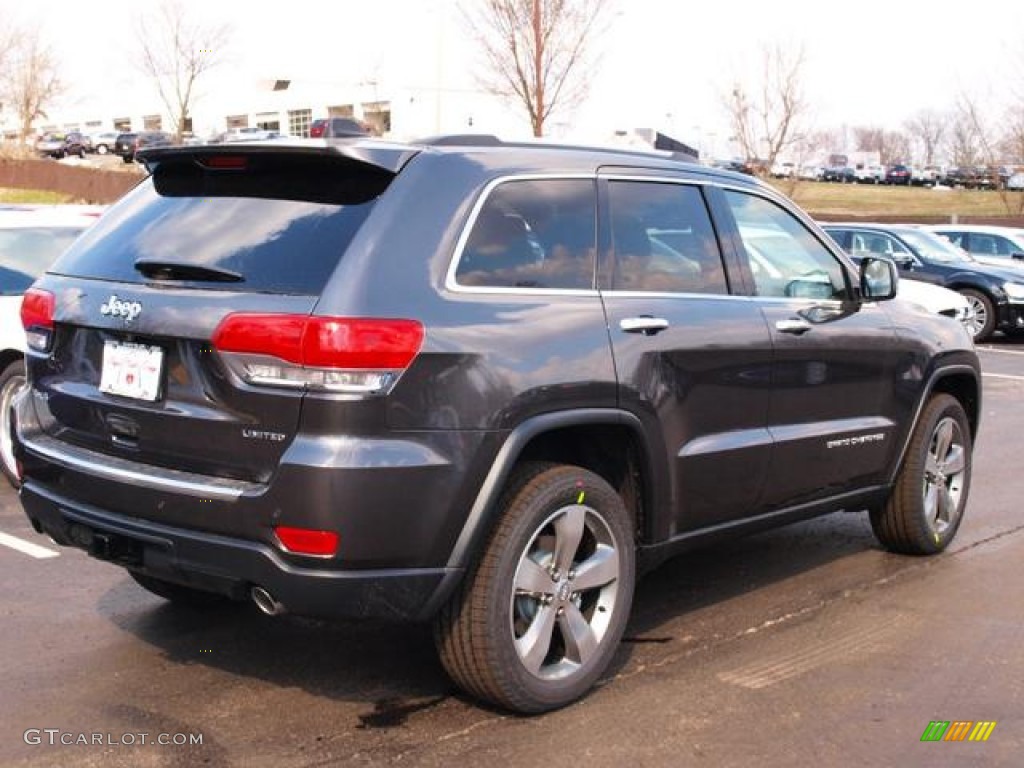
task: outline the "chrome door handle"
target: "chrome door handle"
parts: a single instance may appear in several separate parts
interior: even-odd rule
[[[621,330],[628,333],[641,333],[645,335],[653,335],[668,328],[669,324],[667,319],[648,316],[639,316],[637,317],[624,318],[620,320],[619,325]]]
[[[797,318],[780,320],[775,323],[776,330],[782,333],[797,335],[801,335],[811,330],[813,326],[805,320]]]

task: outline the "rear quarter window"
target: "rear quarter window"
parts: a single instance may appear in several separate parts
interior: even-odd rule
[[[542,289],[593,289],[596,248],[596,198],[594,181],[590,179],[532,179],[506,181],[495,187],[487,197],[475,219],[462,249],[455,273],[456,282],[461,286],[499,288]]]

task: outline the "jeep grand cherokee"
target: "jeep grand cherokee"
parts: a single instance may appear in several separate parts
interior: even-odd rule
[[[980,409],[979,365],[970,338],[958,323],[892,299],[898,281],[892,262],[865,257],[858,270],[795,205],[751,177],[694,166],[662,154],[452,138],[403,146],[360,138],[154,149],[140,153],[151,175],[118,203],[30,289],[23,306],[30,384],[16,400],[14,426],[24,508],[37,531],[123,567],[141,586],[175,602],[250,598],[266,613],[431,620],[442,664],[459,686],[485,700],[522,713],[554,709],[581,697],[606,669],[627,623],[637,574],[696,543],[841,510],[867,510],[879,541],[892,551],[931,555],[947,548],[964,516]]]

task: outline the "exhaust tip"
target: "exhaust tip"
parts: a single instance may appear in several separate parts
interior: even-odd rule
[[[280,615],[285,612],[285,608],[283,604],[274,598],[272,594],[264,588],[259,586],[254,586],[250,592],[251,598],[260,611],[269,616],[275,616]]]

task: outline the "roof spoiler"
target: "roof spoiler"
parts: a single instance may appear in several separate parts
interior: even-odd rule
[[[264,141],[242,142],[182,146],[158,147],[139,150],[137,157],[151,174],[165,161],[193,160],[201,163],[207,158],[226,155],[236,156],[297,154],[309,157],[317,156],[343,158],[395,175],[421,150],[415,146],[363,139],[270,139]]]

